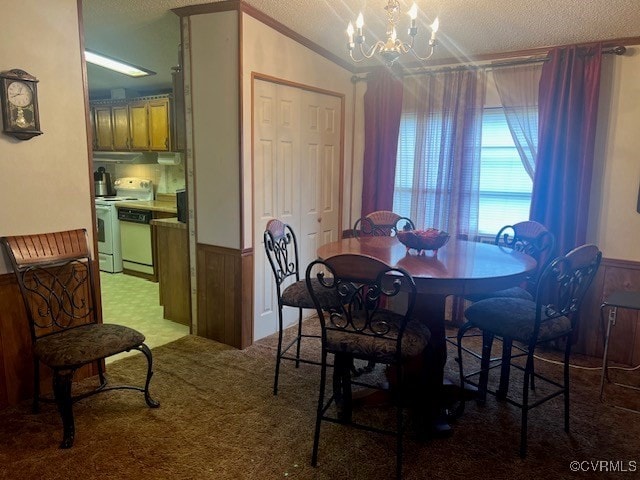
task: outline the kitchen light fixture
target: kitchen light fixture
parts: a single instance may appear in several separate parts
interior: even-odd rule
[[[85,49],[85,58],[87,62],[133,77],[142,77],[156,74],[156,72],[126,63],[122,61],[94,52]]]
[[[439,21],[437,17],[431,25],[431,36],[428,43],[428,49],[424,57],[419,55],[414,48],[414,42],[417,31],[416,21],[418,10],[415,2],[408,13],[411,20],[408,32],[411,38],[410,42],[404,42],[397,38],[396,26],[399,22],[400,6],[398,0],[389,0],[386,7],[387,20],[386,41],[379,41],[369,48],[364,46],[365,38],[363,31],[364,20],[361,12],[358,16],[356,22],[356,31],[350,21],[347,28],[349,55],[353,61],[359,63],[378,54],[383,58],[386,64],[390,66],[402,55],[410,52],[421,61],[427,61],[433,54],[436,43],[436,33],[439,27]],[[354,50],[357,43],[361,58],[354,57]]]

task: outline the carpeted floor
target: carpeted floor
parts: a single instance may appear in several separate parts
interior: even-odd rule
[[[322,424],[318,468],[309,466],[319,371],[315,366],[302,365],[298,370],[289,362],[283,363],[279,396],[272,396],[274,338],[266,339],[241,352],[199,337],[189,336],[154,349],[155,371],[151,392],[161,403],[160,409],[148,409],[138,392],[115,391],[98,395],[75,404],[77,438],[71,451],[57,449],[61,436],[60,419],[54,407],[46,404],[39,415],[32,414],[29,401],[0,413],[0,478],[5,479],[246,479],[388,479],[394,477],[394,439],[337,425]],[[572,434],[563,433],[561,399],[547,403],[530,413],[529,456],[523,461],[518,455],[520,411],[489,397],[484,408],[468,402],[465,415],[454,425],[454,435],[444,440],[418,441],[410,430],[405,439],[404,479],[495,479],[638,478],[638,471],[628,471],[640,462],[640,415],[602,405],[597,398],[599,371],[575,370],[572,379]],[[109,365],[109,378],[116,382],[134,382],[143,377],[144,360],[135,355]],[[387,407],[362,407],[358,414],[380,421],[393,420],[393,411]],[[581,463],[582,470],[572,474],[570,462],[604,461],[619,472],[594,472],[591,464]],[[451,350],[447,373],[454,379],[457,371]],[[537,368],[558,373],[560,367],[540,361]]]

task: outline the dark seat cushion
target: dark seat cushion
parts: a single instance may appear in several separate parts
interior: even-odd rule
[[[376,315],[377,321],[383,321],[392,326],[391,333],[385,337],[358,334],[348,330],[341,330],[327,329],[327,347],[329,351],[349,353],[359,358],[374,358],[381,362],[392,362],[396,356],[397,344],[396,339],[387,337],[394,336],[398,326],[404,317],[389,311],[379,311]],[[403,358],[420,354],[426,348],[431,336],[429,329],[422,323],[413,319],[407,323],[402,339],[401,352]],[[354,323],[359,326],[364,322],[354,318]]]
[[[526,343],[530,341],[534,328],[536,312],[536,303],[529,300],[502,297],[482,300],[475,303],[465,310],[465,316],[470,323],[484,331],[490,332],[498,336],[510,338]],[[538,340],[543,341],[558,337],[571,331],[571,321],[565,316],[550,318],[543,312],[544,317],[540,327]]]
[[[497,291],[484,294],[478,294],[465,296],[465,299],[473,302],[477,302],[484,299],[500,297],[501,298],[518,298],[526,300],[533,301],[534,299],[532,295],[526,290],[520,287],[514,287],[506,289]]]
[[[307,287],[305,280],[301,280],[286,287],[282,294],[282,304],[287,306],[311,309],[315,309],[315,306]],[[328,307],[340,305],[340,301],[335,289],[323,287],[316,278],[311,281],[317,297],[323,307]]]
[[[142,344],[145,339],[144,335],[137,331],[126,326],[109,324],[88,324],[73,328],[38,339],[35,344],[34,353],[42,362],[53,368],[75,367],[122,352],[129,350]]]

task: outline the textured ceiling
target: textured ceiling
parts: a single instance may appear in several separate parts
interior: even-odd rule
[[[416,0],[420,11],[417,24],[421,30],[416,40],[417,48],[424,47],[428,38],[428,26],[436,15],[440,18],[439,45],[434,59],[455,57],[462,60],[473,55],[507,52],[540,47],[640,36],[640,0]],[[83,17],[86,47],[130,62],[157,72],[157,75],[143,79],[130,79],[120,74],[110,73],[99,67],[88,66],[90,92],[115,88],[127,88],[139,91],[170,87],[170,69],[177,64],[180,38],[178,18],[169,9],[208,2],[201,0],[83,0]],[[365,34],[368,41],[384,35],[385,6],[388,0],[246,0],[247,3],[348,62],[346,47],[346,23],[362,11],[365,17]],[[399,0],[403,11],[407,11],[413,0]],[[405,30],[402,23],[400,37]]]

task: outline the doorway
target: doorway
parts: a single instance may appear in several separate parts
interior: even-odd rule
[[[106,146],[93,144],[93,148],[118,153],[133,151],[131,139],[136,138],[133,131],[135,120],[132,109],[147,116],[160,115],[168,111],[159,109],[157,105],[166,105],[172,93],[175,67],[179,66],[180,34],[179,18],[169,11],[152,22],[141,21],[142,25],[136,32],[136,42],[132,42],[127,35],[130,29],[119,21],[125,4],[107,6],[101,3],[84,1],[82,7],[85,45],[87,49],[146,67],[158,73],[145,79],[133,78],[87,63],[86,87],[90,100],[121,101],[102,110],[100,126],[104,127],[107,119],[107,137],[112,144]],[[145,335],[147,345],[152,348],[189,334],[190,326],[164,319],[164,310],[160,303],[159,283],[127,274],[101,271],[100,276],[103,321],[132,327]],[[175,192],[185,187],[186,171],[184,163],[172,163],[165,156],[162,162],[143,164],[101,161],[95,158],[89,171],[93,172],[102,166],[113,181],[120,178],[133,177],[151,180],[156,202],[160,193],[174,199],[167,202],[176,205]],[[180,151],[174,142],[176,135],[164,136],[166,124],[153,117],[150,121],[148,149]],[[162,136],[162,145],[158,146],[154,141],[157,135]],[[91,126],[97,129],[97,124],[90,114]],[[135,99],[146,98],[145,103],[135,103]],[[151,44],[153,51],[147,51]],[[173,101],[170,108],[176,108]],[[163,32],[159,38],[157,31]]]

